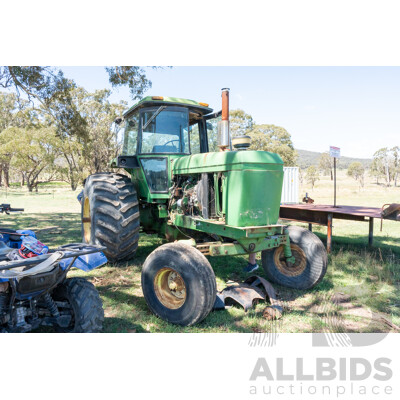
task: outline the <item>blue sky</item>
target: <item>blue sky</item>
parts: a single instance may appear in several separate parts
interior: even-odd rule
[[[357,157],[371,157],[375,151],[382,147],[400,145],[400,67],[176,67],[169,69],[147,70],[147,75],[154,85],[145,95],[161,95],[187,98],[209,103],[216,110],[220,110],[220,89],[228,86],[231,90],[230,109],[241,108],[253,116],[256,123],[265,123],[283,126],[291,135],[296,148],[317,151],[327,151],[330,145],[341,147],[342,155]],[[108,76],[103,67],[63,67],[66,76],[70,77],[89,91],[109,87]],[[113,91],[112,101],[127,100],[133,105],[126,88]]]

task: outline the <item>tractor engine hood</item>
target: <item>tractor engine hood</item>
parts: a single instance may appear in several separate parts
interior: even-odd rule
[[[248,169],[267,170],[274,170],[283,171],[283,162],[281,158],[278,154],[262,151],[227,151],[223,152],[214,152],[204,153],[181,157],[175,160],[172,169],[173,174],[184,175],[188,175],[209,172],[218,172],[244,170]]]
[[[211,193],[215,193],[216,204],[216,215],[225,217],[225,224],[238,227],[249,226],[261,226],[274,224],[278,222],[283,179],[283,162],[279,155],[262,151],[223,151],[185,156],[175,160],[172,167],[173,176],[192,176],[199,180],[207,173],[209,182],[213,182],[214,187]],[[210,203],[214,200],[210,195]]]

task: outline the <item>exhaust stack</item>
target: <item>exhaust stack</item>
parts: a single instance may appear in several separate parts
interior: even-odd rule
[[[222,120],[218,124],[218,146],[221,151],[226,151],[231,149],[231,142],[229,124],[229,94],[230,88],[222,88]]]

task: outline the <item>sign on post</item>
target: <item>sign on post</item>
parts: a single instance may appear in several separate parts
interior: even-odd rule
[[[340,148],[334,146],[330,146],[330,156],[336,158],[340,158]]]
[[[330,156],[334,158],[334,207],[336,207],[336,159],[339,158],[340,158],[340,148],[334,146],[330,146]]]

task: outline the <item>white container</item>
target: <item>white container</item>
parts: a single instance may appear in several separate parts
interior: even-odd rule
[[[299,167],[283,167],[284,175],[282,191],[281,204],[299,204]]]

